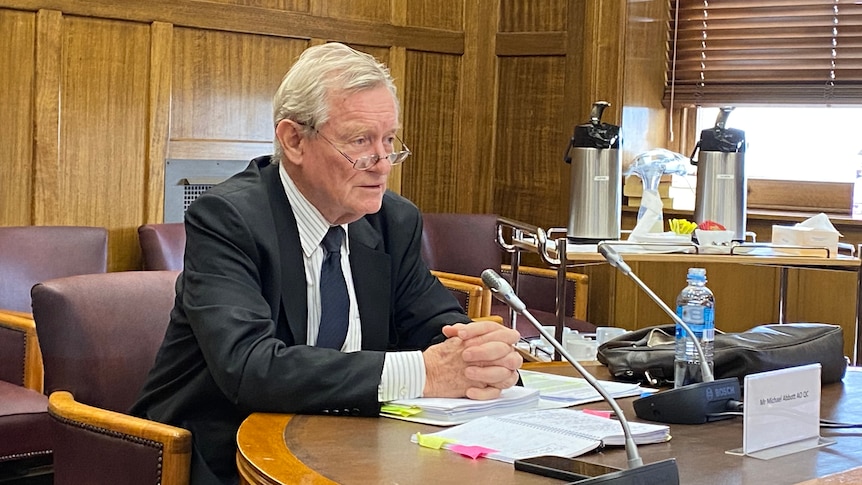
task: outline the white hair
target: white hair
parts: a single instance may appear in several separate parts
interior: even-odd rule
[[[355,50],[343,44],[333,42],[310,47],[303,52],[284,77],[273,99],[273,110],[274,126],[286,119],[302,124],[307,134],[328,120],[328,98],[330,93],[357,92],[385,86],[389,89],[395,101],[397,117],[399,108],[395,85],[387,67],[370,55]],[[273,163],[282,161],[283,153],[279,140],[275,137]]]

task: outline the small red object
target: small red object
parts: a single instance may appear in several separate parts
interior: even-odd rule
[[[721,224],[710,220],[706,220],[698,224],[697,228],[701,230],[726,230],[726,227]]]

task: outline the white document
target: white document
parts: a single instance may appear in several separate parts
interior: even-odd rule
[[[520,370],[522,381],[525,387],[539,390],[541,399],[553,402],[563,403],[567,406],[573,406],[604,400],[601,396],[585,379],[524,370]],[[645,392],[655,391],[653,389],[644,388],[635,383],[628,383],[598,380],[599,384],[614,398],[638,396]]]

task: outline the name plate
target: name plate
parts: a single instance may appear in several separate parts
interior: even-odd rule
[[[835,442],[820,437],[821,364],[813,364],[747,375],[744,380],[743,439],[743,448],[727,452],[763,459],[769,459],[831,444]]]

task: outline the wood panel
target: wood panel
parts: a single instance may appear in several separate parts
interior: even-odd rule
[[[233,5],[239,5],[257,7],[285,11],[308,12],[310,0],[206,0],[211,2],[228,4]]]
[[[62,68],[61,87],[60,166],[57,172],[59,192],[48,196],[59,203],[60,209],[55,213],[46,213],[43,224],[78,224],[102,226],[109,228],[109,269],[133,269],[139,266],[136,254],[125,249],[137,244],[136,229],[143,215],[143,211],[146,150],[148,139],[149,26],[135,23],[65,16],[63,23]]]
[[[499,59],[499,88],[495,134],[496,146],[495,155],[497,166],[494,171],[493,204],[495,213],[542,227],[559,227],[567,218],[567,204],[560,204],[559,196],[569,184],[568,167],[563,161],[563,155],[569,136],[563,132],[563,120],[568,120],[568,114],[564,113],[566,57],[506,57]]]
[[[164,182],[169,132],[171,98],[173,27],[169,24],[154,22],[151,28],[151,35],[148,122],[149,141],[145,166],[144,195],[144,218],[142,223],[161,223],[164,219]]]
[[[348,2],[336,2],[325,0],[310,0],[310,12],[315,15],[324,17],[382,22],[388,22],[392,16],[392,3],[369,0],[355,0]]]
[[[173,78],[170,140],[207,140],[267,142],[273,140],[272,98],[281,80],[293,62],[307,46],[307,41],[256,35],[183,28],[174,28]]]
[[[571,2],[567,0],[547,0],[540,2],[505,0],[500,0],[500,13],[499,32],[531,32],[564,31],[567,25],[567,8]]]
[[[774,180],[748,179],[747,205],[749,208],[772,209],[792,211],[810,211],[815,210],[840,214],[847,216],[851,215],[852,211],[854,184],[849,182],[784,181]]]
[[[31,223],[31,210],[32,174],[31,170],[33,111],[32,107],[35,64],[34,53],[36,30],[36,19],[34,14],[0,9],[0,45],[7,47],[0,49],[0,104],[7,112],[4,128],[0,132],[0,225],[27,225]]]
[[[403,166],[403,194],[425,212],[446,211],[453,212],[457,204],[457,198],[460,190],[469,190],[469,185],[459,171],[462,163],[470,163],[462,159],[457,121],[461,68],[459,56],[407,51],[404,117],[405,123],[404,141],[414,153]]]
[[[487,7],[495,10],[494,14],[482,18],[483,23],[496,31],[496,9],[495,2],[450,2],[446,4],[437,0],[405,0],[407,5],[406,12],[406,25],[417,26],[456,31],[469,32],[473,29],[465,28],[465,10],[476,8],[483,9]]]
[[[62,15],[59,11],[43,10],[37,13],[36,19],[34,111],[33,146],[33,186],[31,203],[33,208],[31,220],[32,224],[45,224],[47,220],[58,213],[59,201],[57,195],[59,191],[60,146],[59,135],[60,126],[61,52]]]
[[[313,15],[303,12],[295,12],[252,6],[224,4],[216,7],[212,2],[196,0],[150,0],[146,2],[117,2],[113,0],[2,0],[2,5],[23,10],[53,9],[69,15],[75,15],[126,20],[148,23],[158,21],[184,27],[235,32],[252,32],[256,34],[309,39],[315,38],[379,46],[400,45],[411,49],[459,54],[463,51],[463,33],[415,26],[392,25],[385,15],[380,22]],[[357,2],[327,2],[344,8]]]
[[[460,139],[466,141],[459,146],[459,162],[457,167],[462,183],[457,188],[458,192],[454,212],[465,213],[488,213],[493,210],[492,197],[493,178],[488,175],[494,173],[497,167],[495,152],[495,101],[497,97],[497,59],[494,53],[498,10],[493,2],[467,2],[464,16],[465,50],[461,60],[461,80],[460,84],[458,125],[460,129]]]

